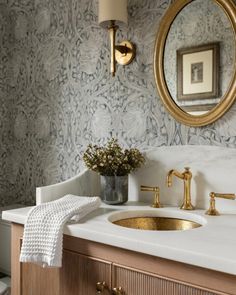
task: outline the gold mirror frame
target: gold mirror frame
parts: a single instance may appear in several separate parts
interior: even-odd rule
[[[154,54],[154,70],[157,89],[164,105],[171,115],[178,121],[186,125],[198,127],[207,125],[217,120],[226,113],[236,99],[236,67],[234,64],[234,72],[228,88],[226,92],[222,97],[220,102],[212,109],[206,113],[201,115],[192,115],[184,111],[175,103],[170,94],[165,80],[164,69],[164,52],[166,39],[170,28],[175,18],[182,9],[188,4],[195,0],[176,0],[168,9],[162,19],[160,25],[156,38]],[[235,39],[235,52],[236,50],[236,4],[231,0],[214,0],[223,10],[227,16],[233,28]],[[236,63],[236,55],[235,57],[234,63]]]

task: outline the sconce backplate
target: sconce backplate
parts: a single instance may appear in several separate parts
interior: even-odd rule
[[[123,53],[121,52],[117,49],[115,49],[115,58],[118,63],[122,65],[126,65],[132,62],[135,56],[135,47],[130,41],[124,40],[126,41],[122,41],[117,47],[121,47],[119,46],[125,47],[127,48],[127,52]]]

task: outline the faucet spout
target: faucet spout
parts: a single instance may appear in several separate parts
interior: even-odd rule
[[[167,185],[169,188],[172,184],[172,177],[173,175],[183,180],[184,182],[184,194],[183,203],[181,207],[179,208],[186,210],[194,210],[194,206],[191,203],[191,184],[192,174],[189,167],[185,167],[185,169],[183,173],[178,172],[178,171],[173,169],[168,172],[167,177]]]
[[[184,179],[184,177],[183,173],[180,173],[176,170],[173,169],[169,171],[167,175],[167,185],[168,187],[172,186],[172,177],[173,175],[181,179]]]

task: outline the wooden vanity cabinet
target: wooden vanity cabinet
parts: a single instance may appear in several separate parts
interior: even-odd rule
[[[11,232],[11,282],[11,295],[53,295],[59,294],[59,276],[60,270],[55,268],[53,269],[49,269],[43,268],[37,265],[29,263],[20,263],[19,258],[23,232],[23,225],[13,224]]]
[[[19,255],[23,230],[23,226],[16,224],[12,224],[12,295],[91,295],[100,294],[106,295],[110,294],[125,295],[220,295],[236,295],[236,276],[226,274],[169,260],[114,247],[107,245],[73,237],[64,235],[63,246],[63,266],[59,269],[50,269],[44,268],[31,264],[19,263]],[[99,293],[96,289],[96,284],[100,282],[105,282],[104,290]],[[120,293],[116,290],[120,287]]]
[[[125,293],[123,294],[132,295],[208,295],[223,294],[209,291],[196,287],[190,285],[184,284],[180,282],[171,280],[157,276],[151,273],[146,273],[142,271],[131,269],[116,265],[113,265],[113,274],[112,276],[114,285],[121,286]]]
[[[111,263],[103,260],[85,255],[72,251],[64,249],[63,252],[63,264],[62,268],[43,268],[40,266],[30,263],[19,263],[19,258],[23,232],[23,226],[14,223],[12,226],[12,291],[11,295],[91,295],[96,294],[96,284],[100,282],[106,282],[106,286],[102,294],[107,295],[111,287]]]
[[[90,257],[76,253],[64,249],[63,254],[63,267],[61,268],[60,277],[60,295],[92,295],[96,294],[96,284],[99,283],[105,282],[106,285],[102,294],[108,294],[111,287],[111,263],[106,261]]]

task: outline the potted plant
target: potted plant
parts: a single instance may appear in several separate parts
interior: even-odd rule
[[[83,160],[88,168],[100,174],[101,176],[101,198],[105,203],[110,204],[120,204],[125,203],[128,199],[128,174],[141,166],[145,161],[143,156],[138,149],[134,148],[128,149],[122,149],[118,143],[118,139],[111,138],[105,146],[93,145],[89,144],[83,156]]]

